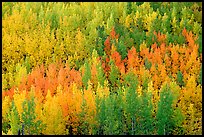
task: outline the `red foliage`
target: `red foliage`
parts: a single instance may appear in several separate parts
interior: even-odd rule
[[[113,27],[110,33],[111,40],[112,39],[118,39],[119,38],[119,34],[116,35],[115,28]]]
[[[127,60],[124,59],[122,62],[121,57],[121,55],[116,51],[112,53],[111,58],[115,61],[115,65],[119,68],[120,73],[123,74],[125,73],[125,68],[124,64]]]
[[[109,37],[105,40],[104,44],[105,46],[104,50],[107,55],[110,56],[111,47],[110,44],[110,37]]]

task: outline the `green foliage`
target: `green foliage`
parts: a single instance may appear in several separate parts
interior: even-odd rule
[[[140,32],[139,29],[135,28],[132,34],[131,33],[131,38],[133,38],[134,42],[134,46],[136,47],[136,51],[139,52],[140,52],[140,45],[144,42],[142,41],[147,39],[146,33],[145,35],[145,31]]]
[[[126,90],[125,100],[124,104],[125,103],[124,107],[125,115],[128,117],[126,118],[128,122],[127,125],[129,134],[133,135],[138,133],[136,131],[138,124],[137,126],[138,122],[137,124],[136,119],[138,116],[138,111],[140,108],[137,92],[136,93],[136,88],[138,84],[138,82],[137,78],[134,74],[130,73],[125,77],[125,81],[126,87],[125,85],[127,92]]]
[[[151,48],[149,47],[156,42],[156,37],[151,31],[150,33],[147,37],[146,35],[147,48]]]
[[[31,66],[29,61],[29,57],[26,57],[24,65],[26,67],[27,73],[28,75],[31,71]]]
[[[99,125],[95,128],[95,132],[97,135],[101,135],[104,134],[105,128],[105,122],[106,116],[107,114],[105,113],[106,111],[105,99],[104,98],[100,99],[97,97],[96,100],[96,109],[97,113],[96,117],[98,124]]]
[[[100,63],[96,66],[97,72],[96,77],[97,75],[97,79],[101,86],[102,85],[103,87],[105,79],[105,75],[103,69],[101,65],[101,62],[98,62]]]
[[[77,128],[79,132],[79,134],[84,135],[88,135],[89,133],[88,134],[89,125],[87,120],[86,119],[86,115],[87,113],[86,108],[87,106],[86,101],[83,96],[83,99],[81,107],[82,111],[78,114],[80,121],[79,126]]]
[[[145,58],[145,68],[149,70],[150,70],[150,69],[152,65],[153,64],[149,61],[147,60],[149,59]]]
[[[126,46],[125,46],[123,41],[120,40],[117,47],[117,50],[120,54],[122,58],[122,60],[126,58],[127,54],[127,50]]]
[[[13,135],[17,135],[18,133],[18,131],[20,127],[20,118],[16,107],[14,101],[12,101],[12,107],[11,112],[8,116],[8,117],[10,121],[11,130],[13,134]]]
[[[15,79],[14,85],[16,86],[19,85],[22,79],[22,78],[27,76],[27,71],[26,67],[22,65],[19,63],[16,65],[16,73],[14,77]]]
[[[98,37],[96,39],[96,49],[99,55],[99,56],[103,56],[104,50],[104,46],[105,48],[104,43],[105,41],[107,36],[106,35],[104,30],[104,26],[99,26],[96,28]]]
[[[127,2],[127,11],[126,9],[127,13],[127,14],[131,14],[132,12],[132,2]]]
[[[184,42],[185,44],[185,39],[183,35],[179,35],[178,37],[175,37],[179,45],[180,43],[182,45]],[[173,36],[173,38],[174,38],[174,37]]]
[[[8,133],[8,131],[10,128],[10,123],[8,122],[3,122],[3,119],[2,121],[2,130],[4,133]]]
[[[118,129],[117,133],[118,135],[122,135],[126,134],[126,127],[125,122],[126,120],[124,116],[124,102],[121,101],[123,96],[123,91],[120,87],[117,92],[118,93],[117,97],[115,94],[115,112],[114,112],[116,115],[117,124],[116,122],[117,126],[117,131]]]
[[[200,99],[197,93],[179,91],[180,88],[186,90],[184,81],[188,80],[190,70],[185,73],[178,71],[176,75],[170,72],[172,68],[178,69],[180,66],[171,66],[172,60],[166,53],[165,58],[169,66],[167,71],[163,71],[167,78],[160,79],[157,74],[158,68],[157,62],[155,65],[156,70],[152,69],[152,63],[148,59],[151,55],[147,58],[141,58],[141,54],[135,55],[134,50],[130,51],[128,63],[124,60],[127,56],[128,51],[132,46],[136,47],[136,51],[140,52],[140,45],[144,42],[148,49],[154,42],[159,46],[161,45],[153,31],[166,35],[165,44],[167,46],[171,43],[178,44],[182,47],[179,59],[188,60],[188,55],[191,51],[185,52],[186,37],[182,35],[183,28],[186,28],[199,38],[194,42],[199,45],[197,57],[202,57],[202,3],[188,2],[183,3],[173,2],[153,2],[149,3],[143,2],[107,3],[47,3],[43,2],[39,3],[18,3],[4,2],[2,5],[2,20],[3,24],[2,29],[3,34],[2,71],[2,90],[8,90],[14,86],[22,86],[28,88],[33,82],[37,85],[36,89],[45,89],[49,88],[50,84],[54,86],[66,76],[65,85],[71,82],[67,76],[71,68],[83,70],[81,92],[87,89],[90,81],[93,85],[93,89],[89,92],[93,92],[95,100],[87,101],[83,98],[81,109],[76,115],[69,110],[75,111],[73,106],[61,99],[62,94],[70,95],[66,91],[71,90],[69,86],[64,88],[59,92],[54,92],[55,96],[45,103],[40,119],[48,125],[43,125],[37,118],[35,111],[34,97],[29,100],[24,100],[22,116],[19,107],[22,101],[12,103],[12,107],[8,109],[2,118],[2,131],[5,133],[12,131],[16,135],[22,123],[25,128],[25,134],[45,134],[64,134],[65,122],[67,126],[74,129],[69,133],[80,134],[95,134],[99,135],[103,134],[110,135],[116,134],[120,135],[127,134],[133,135],[138,134],[180,134],[189,133],[198,127],[202,127],[200,113],[201,115],[201,105],[194,101]],[[22,78],[31,72],[33,68],[41,64],[45,65],[45,70],[49,64],[61,59],[63,63],[67,61],[69,68],[65,71],[61,70],[56,80],[38,79],[32,80],[34,75],[27,79],[27,83],[22,83]],[[110,59],[111,49],[111,43],[115,46],[113,50],[118,52],[121,56],[124,62],[127,73],[121,74],[116,64]],[[157,88],[161,81],[176,80],[177,83],[169,88],[169,84],[164,85],[158,93],[158,89],[153,89],[156,91],[149,92],[148,84],[153,78],[153,86]],[[193,83],[196,87],[195,91],[200,93],[202,86],[202,66],[197,69],[196,76],[197,83],[201,85],[198,86]],[[192,110],[185,110],[185,103],[186,99],[191,94],[194,98],[191,103]],[[46,109],[50,109],[50,104],[59,105],[52,100],[60,94],[59,98],[60,106],[54,107],[53,112],[49,113]],[[90,104],[96,106],[96,115],[91,122],[89,108]],[[141,75],[141,65],[134,66],[143,62],[146,69],[139,82],[136,74]],[[54,114],[55,110],[60,114],[56,113],[54,127],[51,118],[47,121],[47,115]],[[189,111],[193,120],[188,120],[187,113],[185,121],[180,109],[184,112]],[[112,39],[113,34],[109,35],[114,26],[119,39]],[[177,49],[177,45],[176,47],[164,47],[161,51],[171,50],[172,54]],[[185,96],[184,102],[180,100],[181,106],[174,104],[177,100],[178,95],[181,98]],[[10,98],[13,96],[12,89],[3,95]],[[74,91],[75,85],[71,98],[78,94]],[[94,53],[90,56],[93,50],[98,52],[99,56]],[[197,66],[200,66],[200,58],[198,58]],[[193,42],[190,35],[187,40]],[[62,130],[55,133],[57,127]],[[105,48],[105,41],[110,44]],[[132,70],[126,67],[133,65]],[[81,76],[78,80],[81,86]],[[47,126],[45,133],[42,129]],[[188,128],[195,124],[195,128]],[[123,66],[118,67],[123,71]],[[95,92],[96,86],[99,93]],[[112,38],[108,42],[106,38]],[[62,106],[63,112],[59,111]],[[139,61],[134,59],[139,57]],[[92,72],[97,75],[92,76]],[[37,113],[41,113],[40,108]],[[103,90],[105,94],[103,97]]]
[[[174,35],[167,32],[166,36],[167,34],[167,39],[166,37],[167,41],[167,45],[168,44],[172,43],[171,44],[175,43],[176,45],[176,43],[181,44],[185,43],[186,41],[183,35],[181,35],[181,34],[177,36],[178,35]]]
[[[82,81],[85,88],[86,90],[88,87],[88,82],[91,78],[91,70],[89,62],[86,60],[84,65],[85,69],[84,75],[82,77]]]
[[[174,122],[172,118],[173,113],[173,109],[172,106],[173,100],[174,98],[170,88],[168,84],[165,84],[164,87],[162,87],[160,94],[160,99],[158,103],[158,108],[156,116],[157,121],[156,125],[157,129],[157,134],[162,135],[166,135],[171,134],[174,126]]]
[[[178,71],[177,76],[177,82],[179,86],[184,86],[183,75],[181,71]]]
[[[109,75],[110,85],[111,83],[110,87],[120,87],[120,83],[119,78],[120,73],[117,67],[115,67],[115,64],[113,60],[111,59],[109,63],[110,65],[111,70]]]
[[[5,2],[3,6],[2,7],[2,18],[3,18],[5,14],[11,15],[12,13],[12,8],[14,4],[15,3],[9,2]]]
[[[145,73],[142,79],[142,90],[147,90],[148,88],[148,84],[150,81],[150,80],[146,75]]]
[[[174,134],[181,135],[185,134],[184,133],[184,128],[182,127],[182,123],[185,117],[184,116],[181,111],[181,108],[177,108],[172,112],[174,113],[173,116],[174,127],[175,126],[173,133],[174,131]]]
[[[141,134],[143,134],[148,135],[153,134],[154,128],[154,124],[155,120],[154,120],[152,115],[153,107],[152,100],[151,102],[152,97],[152,93],[151,93],[144,91],[144,93],[141,98],[142,101],[139,112],[139,125],[138,129],[139,129]]]
[[[161,28],[161,24],[162,22],[157,18],[154,20],[153,21],[151,27],[151,31],[156,31],[158,34],[158,32],[162,32]]]
[[[158,11],[156,10],[159,9],[161,6],[162,2],[150,2],[150,4],[154,11]]]
[[[41,123],[43,122],[41,121],[36,119],[35,107],[34,96],[33,97],[32,95],[31,100],[25,100],[22,105],[23,108],[22,117],[25,133],[23,134],[28,135],[37,135],[41,133],[42,133],[42,131],[45,125]]]
[[[99,128],[95,128],[96,132],[96,134],[101,135],[101,134],[110,135],[120,135],[125,134],[125,126],[123,112],[123,102],[121,102],[122,96],[122,91],[120,90],[116,91],[119,93],[118,95],[114,94],[112,94],[105,99],[100,99],[98,98],[96,102],[97,102],[97,116],[96,120],[97,120],[99,124]]]
[[[199,56],[202,52],[202,35],[203,34],[199,35],[197,41],[196,42],[199,46],[198,50]]]
[[[143,4],[145,2],[136,2],[136,5],[139,6]]]
[[[106,107],[105,111],[106,115],[105,123],[104,132],[105,135],[111,135],[118,134],[119,130],[116,128],[118,127],[117,114],[115,113],[116,109],[116,102],[114,94],[111,95],[106,98],[106,99],[105,103]]]

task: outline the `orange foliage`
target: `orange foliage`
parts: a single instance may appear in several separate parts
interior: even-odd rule
[[[159,31],[157,34],[155,30],[154,32],[153,32],[156,37],[157,37],[157,41],[161,43],[165,42],[166,38],[166,35],[165,34],[161,34]]]
[[[115,28],[113,27],[110,33],[111,40],[112,39],[118,39],[119,38],[119,34],[116,35]]]
[[[191,50],[192,49],[193,49],[195,44],[195,40],[196,41],[198,37],[196,36],[194,37],[192,32],[190,31],[191,32],[187,32],[185,28],[184,28],[182,32],[182,34],[186,39]]]
[[[125,74],[125,69],[124,62],[126,62],[125,58],[122,62],[121,57],[121,55],[116,51],[112,53],[114,54],[111,55],[111,58],[115,61],[115,65],[118,67],[121,74]]]
[[[104,44],[105,46],[104,50],[109,57],[110,55],[111,48],[110,43],[110,37],[109,37],[105,40]]]

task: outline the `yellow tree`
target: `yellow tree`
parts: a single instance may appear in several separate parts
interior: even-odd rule
[[[43,105],[42,116],[42,120],[45,125],[46,123],[46,128],[42,130],[43,134],[52,135],[56,135],[65,134],[65,122],[63,118],[62,111],[62,110],[57,100],[57,98],[59,97],[55,96],[52,97],[50,92],[48,89],[48,92],[46,96],[46,100],[44,104]]]

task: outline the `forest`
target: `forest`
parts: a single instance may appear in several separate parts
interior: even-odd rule
[[[202,135],[202,2],[2,2],[2,135],[16,135],[20,134],[27,135]]]

